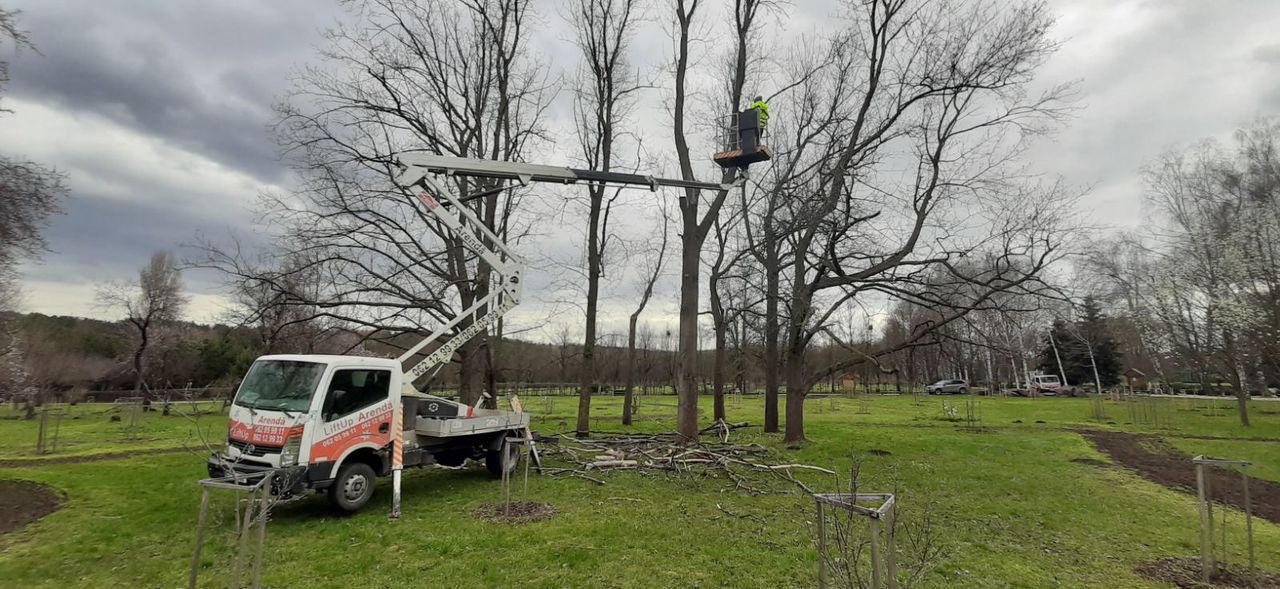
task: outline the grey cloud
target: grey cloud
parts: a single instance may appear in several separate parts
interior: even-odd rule
[[[23,25],[30,30],[43,55],[24,55],[13,63],[12,96],[41,101],[68,110],[94,113],[199,153],[268,182],[280,182],[285,172],[268,133],[273,99],[287,88],[290,69],[314,57],[312,46],[318,32],[335,14],[333,4],[295,0],[237,6],[186,1],[121,3],[81,2],[19,4]]]
[[[140,133],[196,152],[264,181],[287,184],[288,178],[265,127],[272,121],[271,103],[288,88],[290,71],[317,58],[318,30],[340,16],[337,0],[286,0],[231,2],[182,0],[8,0],[5,6],[24,10],[23,21],[44,55],[22,53],[14,63],[11,95],[28,102],[40,102],[70,113],[94,113]],[[1280,1],[1256,0],[1216,3],[1188,0],[1133,2],[1051,0],[1058,9],[1082,10],[1087,22],[1078,22],[1080,42],[1067,37],[1063,50],[1044,72],[1048,83],[1083,78],[1083,108],[1072,125],[1033,153],[1042,171],[1062,174],[1073,184],[1099,186],[1094,204],[1106,221],[1135,209],[1134,179],[1140,166],[1169,145],[1227,133],[1256,114],[1280,114],[1280,45],[1267,30],[1280,30]],[[57,253],[25,269],[32,280],[69,281],[131,276],[152,251],[190,241],[197,230],[223,236],[228,225],[244,236],[252,216],[229,194],[223,210],[201,213],[179,205],[142,174],[109,173],[113,163],[80,161],[64,154],[63,161],[45,162],[76,173],[114,181],[137,194],[128,202],[78,184],[65,216],[56,219],[48,237]],[[565,23],[554,10],[555,0],[543,0],[543,32],[535,49],[551,68],[570,67],[576,58]],[[636,66],[653,68],[669,56],[665,9],[655,9],[635,42]],[[796,18],[778,24],[780,34],[801,37],[838,14],[840,1],[795,2]],[[659,158],[670,152],[665,117],[639,121],[659,142],[646,153]],[[539,155],[550,159],[574,157],[574,137],[566,130],[557,148]],[[576,245],[533,240],[521,246],[553,256]],[[556,129],[570,129],[566,92],[554,109]],[[530,295],[554,285],[541,271],[531,273]],[[213,288],[214,278],[192,273],[187,281],[196,290]],[[711,59],[721,48],[712,32],[698,46]],[[661,111],[662,92],[653,93],[652,110]],[[664,281],[663,295],[674,295],[674,285]],[[31,142],[58,142],[61,138],[41,136]],[[1224,77],[1222,71],[1248,73]]]
[[[1267,89],[1276,88],[1274,72],[1255,61],[1271,54],[1271,50],[1253,49],[1244,31],[1260,32],[1268,22],[1280,27],[1280,3],[1248,0],[1236,3],[1231,11],[1217,3],[1170,1],[1139,3],[1084,3],[1090,22],[1076,21],[1078,39],[1066,38],[1062,49],[1045,70],[1046,82],[1081,79],[1082,108],[1066,130],[1036,149],[1035,156],[1043,170],[1064,175],[1075,184],[1100,186],[1090,203],[1107,223],[1136,224],[1138,217],[1118,219],[1113,213],[1135,208],[1115,201],[1119,193],[1102,189],[1107,186],[1122,186],[1137,175],[1141,166],[1167,148],[1188,144],[1204,137],[1225,135],[1257,114],[1275,113],[1280,93]],[[1126,14],[1124,8],[1139,10],[1128,23],[1107,19],[1117,14]],[[1062,0],[1053,2],[1058,8],[1079,8],[1083,3]],[[1250,67],[1256,74],[1244,78],[1228,72]]]
[[[1280,64],[1280,43],[1272,43],[1274,44],[1263,45],[1256,48],[1253,55],[1256,59],[1265,63]]]
[[[198,232],[213,236],[227,234],[225,219],[211,219],[192,214],[179,208],[165,207],[154,202],[120,202],[100,198],[91,193],[80,193],[64,215],[48,229],[47,236],[55,251],[42,260],[28,263],[23,271],[27,279],[37,281],[78,283],[129,278],[142,266],[153,251],[170,250],[181,258],[188,253],[182,247],[192,242]],[[217,276],[198,272],[187,275],[187,285],[194,292],[216,292],[218,284]]]

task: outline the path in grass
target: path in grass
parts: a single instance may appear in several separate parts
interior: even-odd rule
[[[1178,491],[1196,493],[1196,471],[1189,457],[1179,452],[1158,436],[1113,431],[1085,430],[1081,433],[1115,461],[1137,471],[1149,480]],[[1207,474],[1213,499],[1243,510],[1245,505],[1240,473],[1234,471],[1210,466]],[[1280,524],[1280,483],[1249,476],[1249,484],[1254,514]]]
[[[13,459],[0,459],[0,469],[50,465],[55,464],[75,464],[108,460],[115,460],[155,455],[181,453],[185,452],[190,453],[194,451],[190,448],[186,447],[177,447],[173,448],[160,448],[127,452],[115,452],[67,456],[57,456],[45,458]]]

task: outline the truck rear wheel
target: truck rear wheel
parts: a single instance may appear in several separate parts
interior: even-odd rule
[[[373,494],[376,482],[376,476],[372,466],[362,462],[349,462],[340,468],[336,477],[328,492],[330,503],[339,510],[349,513],[356,512],[368,502]]]
[[[501,450],[486,450],[485,455],[485,462],[487,470],[495,476],[502,476],[502,457]],[[505,444],[508,455],[508,473],[514,472],[519,462],[520,456],[519,448],[513,444]]]

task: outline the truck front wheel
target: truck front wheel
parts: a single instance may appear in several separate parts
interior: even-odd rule
[[[349,513],[356,512],[368,502],[374,493],[376,478],[373,468],[368,464],[361,462],[350,462],[340,467],[338,474],[328,491],[330,503],[339,510]]]

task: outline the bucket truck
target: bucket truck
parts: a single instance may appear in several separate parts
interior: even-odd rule
[[[493,474],[501,474],[502,465],[514,469],[517,447],[506,443],[507,438],[530,436],[528,413],[473,407],[448,399],[419,392],[413,383],[435,376],[463,343],[486,330],[521,300],[523,261],[464,204],[476,195],[453,197],[438,180],[439,175],[498,179],[500,191],[537,182],[568,184],[586,183],[649,188],[667,187],[726,190],[733,186],[552,166],[447,157],[421,153],[400,154],[397,184],[411,194],[458,239],[492,268],[492,291],[395,359],[339,355],[266,355],[255,360],[238,389],[231,406],[226,447],[207,458],[209,481],[246,486],[279,474],[272,492],[288,495],[322,491],[339,511],[357,511],[372,498],[377,477],[389,474],[393,477],[393,519],[400,515],[401,469],[436,464],[460,467],[467,459],[482,459]],[[405,364],[435,345],[424,358],[405,369]]]

